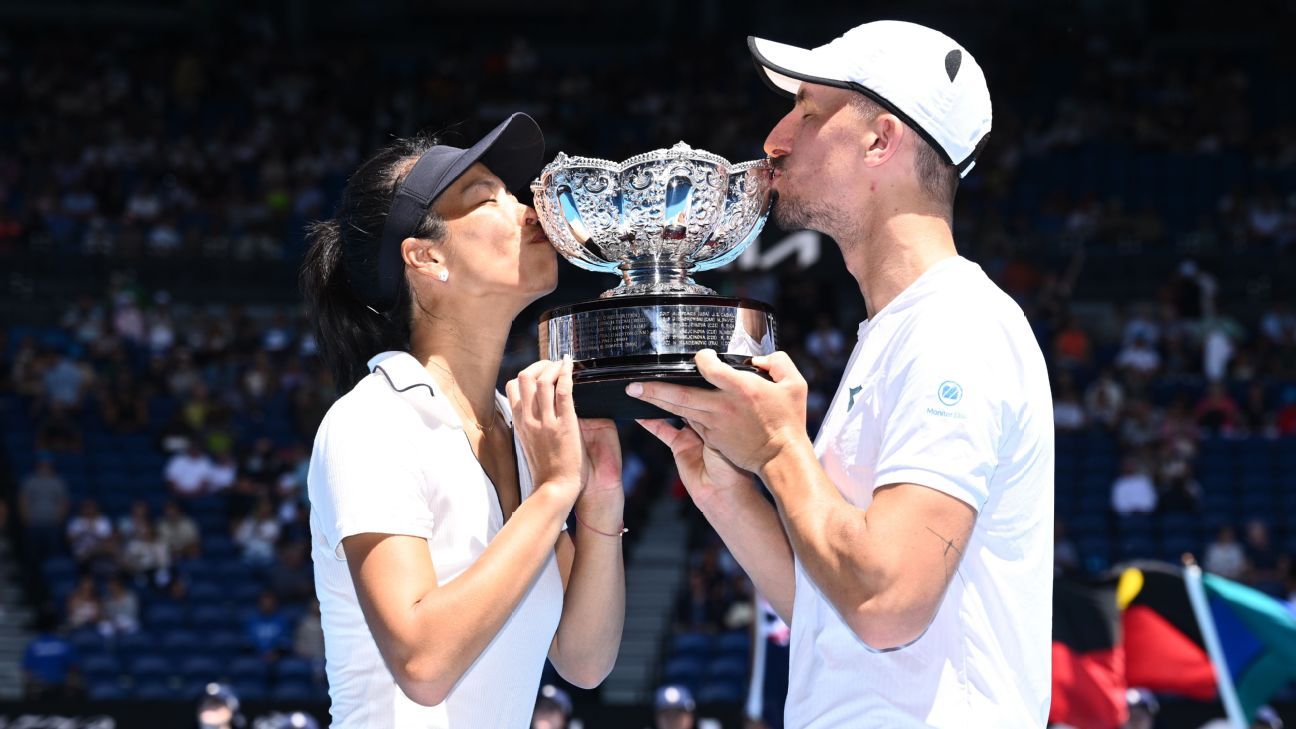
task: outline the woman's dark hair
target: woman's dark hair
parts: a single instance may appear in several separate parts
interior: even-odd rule
[[[323,359],[332,373],[339,393],[345,393],[367,374],[367,360],[376,354],[388,350],[408,350],[411,325],[411,295],[407,281],[401,277],[396,303],[391,310],[381,313],[367,305],[377,289],[379,250],[385,221],[396,192],[416,160],[439,142],[432,136],[400,138],[364,162],[349,178],[334,218],[309,224],[307,231],[309,246],[299,273],[299,286],[305,298]],[[445,234],[444,221],[429,208],[412,237],[440,240]]]

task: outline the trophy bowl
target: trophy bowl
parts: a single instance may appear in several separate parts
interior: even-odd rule
[[[621,283],[595,300],[550,309],[540,317],[539,354],[554,361],[570,354],[574,363],[574,401],[580,417],[646,418],[671,416],[623,393],[629,382],[657,380],[709,388],[692,362],[697,350],[712,348],[730,365],[756,372],[750,358],[776,351],[776,323],[773,308],[763,302],[722,296],[692,280],[692,273],[719,267],[735,259],[758,236],[768,216],[771,200],[771,166],[766,159],[734,165],[716,155],[681,144],[618,162],[559,154],[532,185],[534,204],[550,242],[567,260],[584,269],[618,274]]]

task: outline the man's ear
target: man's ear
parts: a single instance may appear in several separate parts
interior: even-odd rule
[[[877,167],[884,164],[897,154],[899,150],[909,136],[909,130],[899,118],[892,114],[886,113],[880,113],[869,124],[869,142],[865,155],[866,166]]]

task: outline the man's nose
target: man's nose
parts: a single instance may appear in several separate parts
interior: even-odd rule
[[[795,124],[795,108],[779,121],[769,133],[764,143],[764,150],[769,157],[776,158],[785,156],[790,153],[793,128]]]

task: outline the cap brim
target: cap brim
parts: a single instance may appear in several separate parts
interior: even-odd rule
[[[545,146],[543,134],[534,119],[527,114],[518,112],[512,115],[464,152],[451,168],[434,196],[438,196],[475,163],[481,162],[503,181],[507,189],[514,191],[525,188],[543,167]]]
[[[844,74],[837,64],[821,50],[817,51],[749,36],[748,45],[753,58],[765,81],[774,91],[793,99],[804,82],[814,83],[842,88],[850,88]]]

